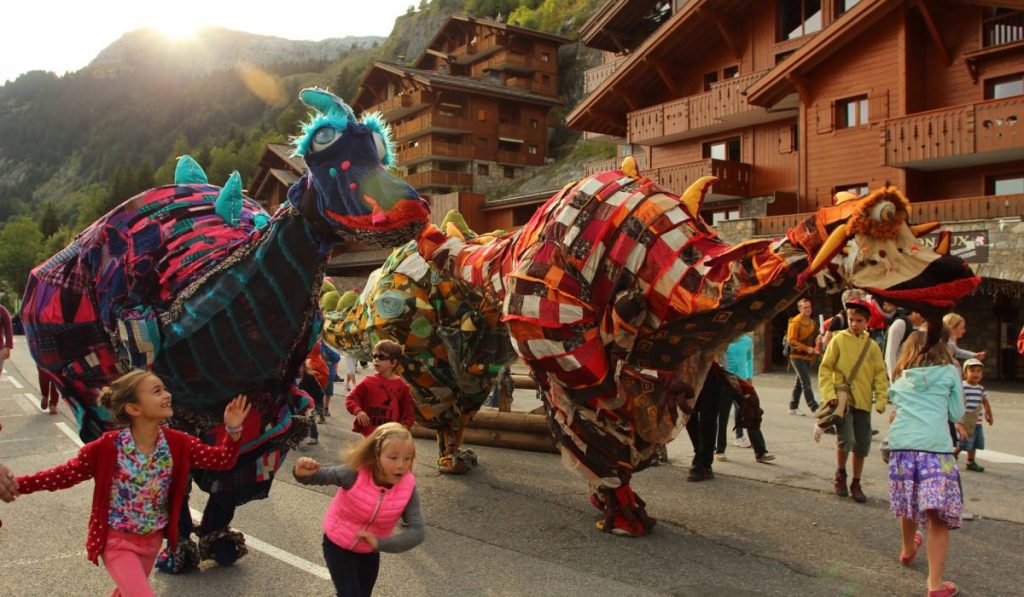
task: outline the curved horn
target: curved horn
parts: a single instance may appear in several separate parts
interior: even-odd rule
[[[719,178],[714,176],[703,176],[694,182],[685,190],[680,199],[689,215],[695,218],[699,217],[699,213],[706,194],[710,187],[719,181]]]
[[[934,250],[937,254],[945,256],[949,255],[951,244],[951,232],[947,230],[940,233],[935,246]]]
[[[632,178],[638,178],[639,173],[635,158],[631,155],[624,158],[621,164],[620,169],[623,173]]]
[[[845,246],[849,237],[849,231],[846,223],[835,229],[828,238],[815,256],[807,271],[808,275],[813,275],[827,263],[841,248]]]
[[[936,221],[910,226],[910,229],[914,236],[914,237],[919,238],[930,233],[940,227],[942,223]]]

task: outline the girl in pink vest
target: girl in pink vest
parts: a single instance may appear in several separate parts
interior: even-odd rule
[[[323,468],[316,460],[306,457],[298,458],[293,473],[298,482],[309,485],[338,485],[339,489],[324,517],[323,551],[326,563],[339,596],[370,596],[377,578],[381,552],[399,553],[410,549],[424,541],[424,527],[412,467],[415,461],[415,447],[410,431],[401,424],[392,422],[378,427],[358,445],[347,452],[344,465]],[[400,518],[406,522],[406,530],[396,535],[391,535]]]

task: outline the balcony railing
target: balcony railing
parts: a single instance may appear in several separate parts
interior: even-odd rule
[[[386,119],[393,119],[400,118],[425,107],[433,102],[434,94],[429,91],[418,90],[413,92],[397,95],[371,107],[369,111],[380,111]]]
[[[691,184],[702,176],[717,176],[720,180],[712,188],[710,195],[724,197],[749,197],[751,166],[747,163],[713,159],[705,159],[698,161],[650,170],[641,170],[641,175],[653,180],[673,193],[680,194]]]
[[[628,114],[628,139],[630,143],[657,145],[691,137],[710,132],[715,127],[719,127],[730,117],[752,112],[765,112],[762,108],[748,104],[743,93],[748,87],[765,75],[769,71],[766,70],[714,83],[708,91],[633,112]]]
[[[1012,11],[985,18],[983,24],[984,47],[990,47],[1024,41],[1024,11]]]
[[[584,176],[590,176],[604,171],[618,169],[621,165],[624,157],[615,157],[584,163]],[[647,161],[646,154],[641,153],[633,156],[637,164],[638,170],[643,171],[647,170]]]
[[[885,149],[885,165],[890,166],[917,166],[927,169],[930,161],[936,167],[951,167],[984,163],[979,154],[1010,149],[1024,150],[1024,97],[1014,97],[963,105],[885,120],[883,138]],[[1001,162],[1006,157],[997,157]]]
[[[419,161],[438,158],[453,158],[459,160],[469,160],[474,158],[474,147],[470,145],[451,143],[440,141],[429,141],[414,147],[406,148],[399,151],[398,156],[399,163],[407,165]]]
[[[394,126],[393,130],[396,139],[401,140],[435,131],[444,131],[454,133],[462,133],[469,132],[472,128],[472,123],[470,119],[459,116],[449,116],[436,113],[430,113],[418,117],[414,119]]]
[[[408,175],[404,177],[406,182],[415,188],[438,187],[459,187],[463,189],[471,189],[473,181],[472,174],[468,173],[437,170],[431,170]]]
[[[999,196],[988,196],[917,202],[911,204],[909,221],[915,224],[936,221],[947,223],[972,220],[984,220],[1024,216],[1024,193]],[[755,218],[755,236],[780,236],[813,215],[813,212]]]
[[[586,70],[584,73],[584,90],[586,94],[590,94],[606,79],[612,74],[625,59],[625,56],[617,59]]]

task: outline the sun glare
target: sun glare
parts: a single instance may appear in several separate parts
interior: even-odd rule
[[[153,29],[173,39],[184,40],[194,38],[201,26],[193,21],[188,21],[176,22],[171,20],[167,20],[152,25]]]

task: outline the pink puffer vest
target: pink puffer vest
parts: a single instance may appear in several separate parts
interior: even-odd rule
[[[390,488],[382,488],[374,483],[372,472],[365,468],[359,470],[355,483],[347,490],[340,488],[327,511],[323,523],[326,536],[336,545],[344,549],[359,553],[368,553],[374,551],[366,542],[356,540],[356,532],[366,529],[381,539],[391,536],[394,528],[412,495],[415,485],[415,476],[411,473],[406,474],[399,483]]]

